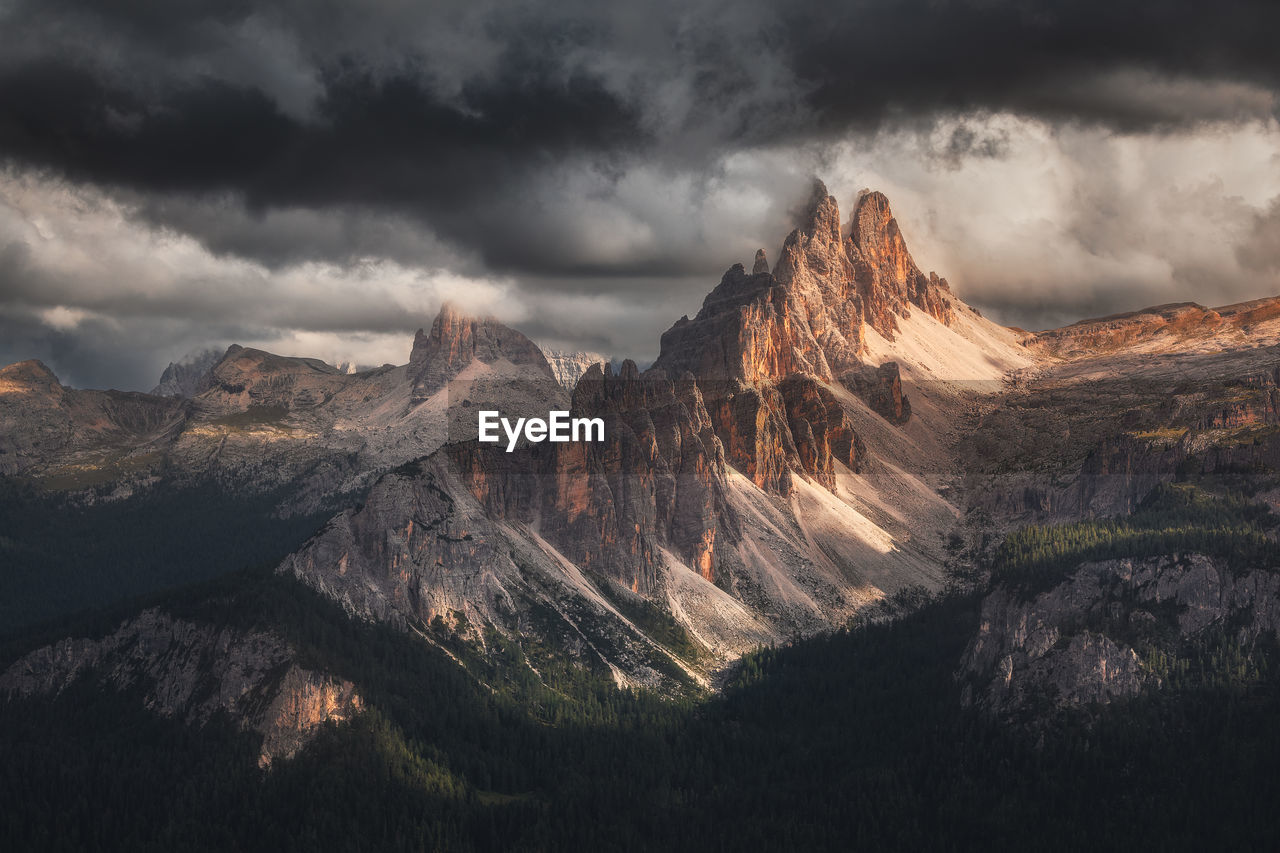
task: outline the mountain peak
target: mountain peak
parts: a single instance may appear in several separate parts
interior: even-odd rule
[[[827,188],[821,180],[815,179],[810,198],[799,231],[815,239],[823,239],[839,242],[841,221],[839,207],[836,198],[828,193]]]
[[[883,250],[886,245],[894,240],[901,241],[901,237],[887,197],[879,191],[864,192],[858,200],[852,217],[850,235],[854,244],[863,252]]]
[[[528,366],[554,381],[555,375],[539,347],[524,335],[491,317],[477,318],[467,315],[452,302],[445,301],[427,334],[418,329],[410,355],[409,372],[414,381],[413,400],[422,401],[438,390],[475,360],[488,364],[504,361],[514,365]]]
[[[664,335],[657,365],[672,377],[689,371],[701,378],[735,378],[750,382],[807,372],[827,381],[860,363],[866,346],[865,326],[892,341],[900,319],[908,318],[915,307],[948,326],[953,320],[953,298],[944,279],[922,273],[911,258],[885,194],[871,191],[860,196],[855,206],[850,236],[842,236],[839,205],[821,181],[816,181],[800,225],[787,237],[771,275],[763,249],[757,253],[751,276],[741,265],[735,265],[706,299],[695,320],[679,322]]]
[[[42,391],[52,393],[62,389],[61,383],[55,373],[41,361],[36,359],[30,359],[0,368],[0,394],[6,393]]]
[[[877,190],[860,195],[851,221],[846,253],[857,270],[859,290],[863,298],[863,313],[867,323],[890,340],[898,327],[897,319],[909,317],[911,306],[917,307],[945,324],[951,324],[952,306],[948,284],[934,274],[924,275],[912,258],[886,196]]]
[[[438,323],[442,321],[449,322],[456,322],[470,318],[454,301],[446,299],[442,302],[435,322]]]
[[[769,267],[765,250],[761,248],[756,252],[752,273],[756,275],[767,273],[769,272]]]

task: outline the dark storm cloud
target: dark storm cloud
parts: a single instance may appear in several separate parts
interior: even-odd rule
[[[837,130],[852,122],[882,120],[902,112],[914,114],[938,111],[1005,110],[1048,118],[1102,123],[1128,131],[1252,117],[1275,106],[1266,99],[1224,84],[1245,83],[1272,91],[1279,71],[1272,35],[1280,26],[1280,7],[1264,0],[1233,0],[1212,4],[1186,0],[1158,3],[1129,0],[1083,0],[1079,2],[953,2],[932,0],[834,4],[810,11],[798,4],[780,15],[783,34],[779,39],[817,117]]]
[[[661,330],[697,306],[727,265],[777,251],[814,174],[824,176],[846,206],[864,185],[889,190],[918,262],[949,276],[961,295],[1006,322],[1042,326],[1177,298],[1219,303],[1259,295],[1280,277],[1272,196],[1280,192],[1280,171],[1264,164],[1276,149],[1277,71],[1271,36],[1280,29],[1280,6],[1259,2],[1189,3],[863,0],[806,9],[780,0],[707,0],[499,2],[492,0],[0,0],[0,360],[45,356],[75,383],[148,387],[167,361],[202,345],[247,342],[325,358],[402,362],[409,338],[445,296],[466,301],[556,345],[652,359]]]
[[[602,258],[585,251],[564,183],[567,170],[590,173],[601,193],[637,161],[668,169],[705,169],[732,149],[825,139],[894,121],[926,123],[939,112],[1004,111],[1139,130],[1254,117],[1273,111],[1276,70],[1271,34],[1280,30],[1280,9],[1271,3],[979,2],[891,0],[824,5],[810,13],[791,3],[657,3],[453,4],[256,2],[16,0],[0,38],[0,156],[23,166],[158,197],[140,210],[154,223],[186,229],[213,247],[276,264],[312,257],[405,251],[358,229],[326,238],[319,252],[307,233],[256,234],[251,220],[232,233],[224,217],[181,216],[182,198],[233,197],[253,216],[281,209],[381,211],[415,221],[492,271],[564,276],[706,271],[709,263],[695,250],[671,253],[659,245]],[[946,157],[1000,156],[1000,139],[969,139],[959,130]]]
[[[162,193],[239,193],[250,211],[296,206],[352,205],[414,212],[448,238],[480,248],[495,267],[537,262],[518,229],[503,235],[499,207],[505,195],[527,175],[573,155],[615,156],[642,138],[635,116],[591,79],[578,75],[551,86],[529,67],[468,93],[468,113],[437,101],[412,75],[376,80],[361,70],[335,70],[328,75],[314,122],[287,118],[264,93],[210,80],[181,89],[148,106],[89,70],[45,60],[0,75],[0,148],[17,161],[53,169],[70,178]]]
[[[29,312],[19,309],[0,312],[0,362],[5,365],[29,359],[38,359],[50,367],[65,385],[83,388],[118,388],[126,390],[149,390],[158,382],[160,369],[170,360],[194,351],[203,340],[221,349],[223,340],[250,340],[256,331],[253,327],[218,324],[210,328],[192,322],[166,321],[161,323],[93,317],[84,320],[73,327],[53,328]],[[139,346],[139,340],[147,340],[147,346]]]

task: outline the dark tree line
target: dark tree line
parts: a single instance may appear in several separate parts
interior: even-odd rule
[[[1209,644],[1187,669],[1224,678],[1183,676],[1173,691],[1140,698],[1089,717],[1063,716],[1044,736],[962,712],[953,670],[978,616],[973,597],[946,598],[892,624],[871,626],[750,654],[723,696],[674,702],[643,692],[617,690],[605,678],[569,667],[546,684],[521,665],[523,650],[513,642],[492,661],[471,660],[472,675],[425,642],[389,628],[348,620],[334,606],[289,580],[255,570],[171,598],[170,607],[186,616],[248,626],[270,623],[312,663],[356,679],[372,709],[355,723],[331,727],[298,757],[261,773],[253,738],[225,722],[194,729],[147,714],[136,697],[100,691],[87,681],[59,699],[10,704],[0,709],[0,845],[8,849],[612,850],[955,849],[1025,845],[1043,849],[1248,848],[1265,844],[1280,828],[1273,804],[1280,787],[1272,770],[1280,756],[1280,686],[1270,665],[1246,667],[1228,646]]]
[[[158,601],[181,617],[280,633],[305,664],[354,680],[369,709],[353,723],[329,727],[296,758],[259,770],[256,739],[223,719],[195,729],[144,711],[140,696],[106,691],[89,677],[58,697],[0,704],[0,850],[571,850],[1122,849],[1270,849],[1279,831],[1280,679],[1274,642],[1244,648],[1229,626],[1182,644],[1144,637],[1146,661],[1161,672],[1167,689],[1104,708],[1061,714],[1037,728],[1011,725],[962,710],[955,667],[978,621],[978,598],[955,594],[899,618],[748,654],[722,695],[673,698],[615,688],[605,673],[568,665],[546,666],[542,649],[491,633],[487,654],[440,636],[465,667],[418,636],[345,617],[338,606],[290,579],[274,576],[266,565],[164,594]],[[1253,533],[1270,529],[1270,516],[1242,500],[1177,489],[1158,493],[1132,516],[1069,529],[1037,529],[1009,538],[996,567],[1008,577],[1060,578],[1082,559],[1201,546],[1223,530],[1251,547]],[[109,631],[118,610],[59,626],[60,635]],[[0,648],[2,666],[45,636],[28,634]],[[1263,545],[1239,559],[1271,558]],[[538,674],[525,663],[537,654]]]

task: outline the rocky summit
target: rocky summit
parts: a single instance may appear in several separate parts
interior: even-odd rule
[[[555,379],[547,360],[537,345],[521,334],[491,319],[478,319],[466,316],[450,303],[445,303],[433,323],[429,333],[418,330],[411,349],[408,370],[413,382],[413,401],[424,402],[474,362],[486,365],[504,364],[519,368],[527,368],[533,375]]]
[[[341,517],[280,569],[341,601],[352,612],[413,627],[445,624],[480,645],[489,631],[564,645],[564,637],[581,636],[621,683],[665,684],[664,670],[700,681],[756,643],[839,625],[870,603],[906,587],[938,588],[942,581],[943,546],[961,513],[942,493],[960,472],[948,454],[947,422],[981,395],[972,384],[1030,362],[1008,333],[956,301],[943,280],[920,273],[882,194],[860,196],[846,237],[836,200],[819,184],[803,224],[787,237],[772,273],[761,249],[750,274],[735,264],[707,297],[697,317],[680,321],[662,336],[660,355],[649,369],[596,363],[576,379],[571,414],[604,419],[606,440],[599,444],[528,445],[512,453],[472,441],[458,441],[376,485],[361,510]],[[490,351],[491,328],[445,310],[428,336],[419,334],[411,363],[446,365]],[[688,642],[677,649],[623,615],[641,603],[669,613]],[[948,349],[959,350],[982,364],[979,374],[933,378],[949,366]],[[927,379],[927,405],[912,408],[910,379]],[[920,359],[915,342],[924,334],[940,349]],[[439,381],[418,379],[415,388],[438,388]],[[554,618],[529,621],[531,608]]]
[[[768,271],[765,250],[759,250],[750,276],[740,264],[730,268],[693,320],[684,317],[662,336],[661,354],[655,365],[676,377],[687,371],[701,378],[737,379],[749,383],[806,372],[828,382],[851,367],[859,367],[869,351],[864,341],[867,327],[891,342],[901,319],[910,318],[913,306],[949,326],[954,320],[952,295],[945,280],[922,274],[911,258],[887,199],[878,192],[865,193],[857,200],[847,237],[843,233],[839,205],[818,181],[802,225],[788,235],[773,271]]]

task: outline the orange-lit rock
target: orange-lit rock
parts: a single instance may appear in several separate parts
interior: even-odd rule
[[[835,472],[834,461],[838,461],[856,471],[866,452],[862,442],[855,432],[847,414],[830,390],[811,377],[797,376],[786,379],[778,386],[785,403],[789,426],[798,457],[805,472],[828,488],[835,488]]]
[[[900,425],[908,421],[911,414],[910,402],[903,390],[899,367],[896,362],[888,362],[874,369],[869,367],[853,368],[840,376],[840,383],[864,399],[870,408],[892,423]]]

